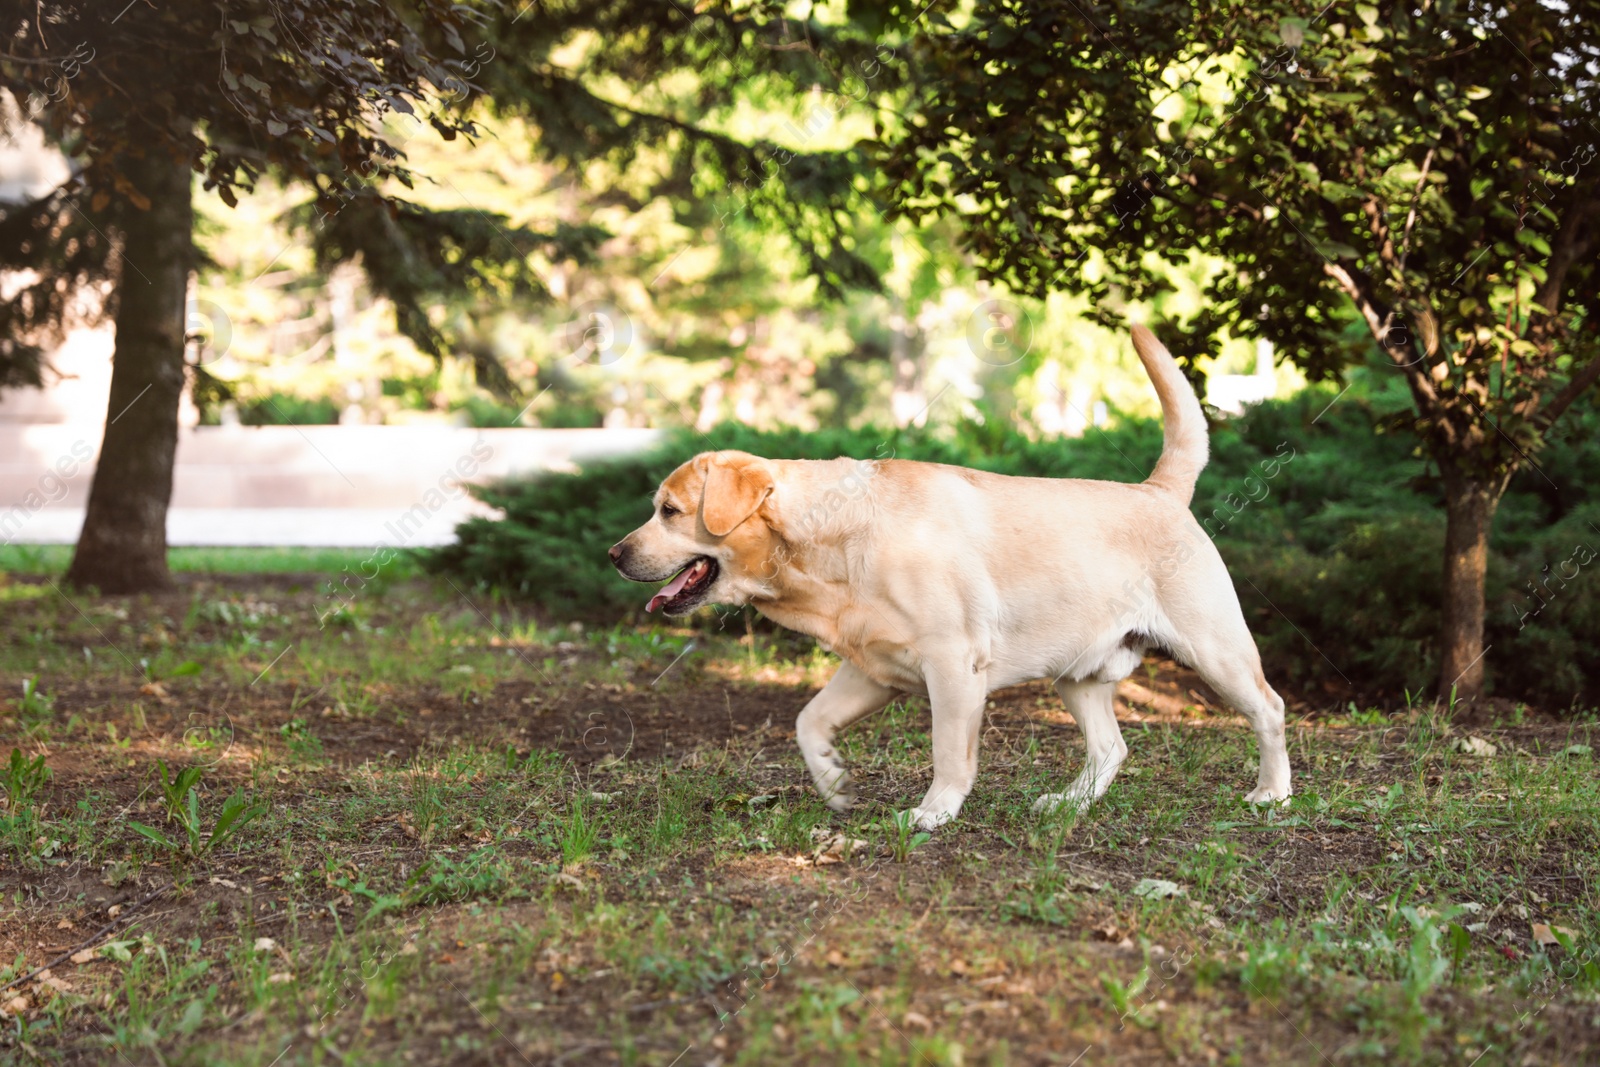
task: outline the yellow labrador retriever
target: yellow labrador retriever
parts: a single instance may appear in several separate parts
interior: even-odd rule
[[[1068,791],[1038,797],[1036,810],[1087,806],[1104,793],[1127,753],[1113,710],[1114,687],[1156,646],[1188,665],[1252,724],[1260,749],[1258,785],[1245,798],[1254,804],[1283,800],[1291,794],[1282,700],[1268,685],[1224,562],[1187,507],[1209,451],[1203,412],[1173,358],[1146,328],[1134,327],[1133,344],[1158,393],[1164,419],[1164,448],[1144,484],[1010,477],[951,466],[896,460],[774,461],[735,451],[703,453],[678,468],[660,485],[651,519],[609,550],[614,565],[628,580],[666,584],[648,603],[680,616],[705,603],[749,604],[779,624],[812,636],[845,662],[799,715],[796,738],[817,788],[835,811],[853,802],[850,777],[832,745],[837,732],[907,692],[927,695],[931,702],[934,779],[912,817],[928,830],[955,818],[975,782],[979,734],[987,695],[998,688],[1049,677],[1087,740],[1087,765]]]

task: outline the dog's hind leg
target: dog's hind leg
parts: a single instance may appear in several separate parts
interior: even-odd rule
[[[1258,786],[1245,796],[1246,801],[1257,804],[1284,801],[1291,795],[1291,771],[1286,749],[1284,702],[1265,680],[1257,649],[1241,618],[1237,633],[1228,634],[1229,640],[1208,640],[1200,642],[1193,652],[1191,663],[1206,683],[1230,706],[1245,716],[1251,725],[1259,746]]]
[[[1034,803],[1035,812],[1055,811],[1064,804],[1081,811],[1105,793],[1128,752],[1115,717],[1113,699],[1117,683],[1090,680],[1076,681],[1060,679],[1054,684],[1067,710],[1083,731],[1087,749],[1086,764],[1076,781],[1066,792],[1041,795]]]
[[[848,811],[854,800],[849,773],[838,757],[833,740],[838,731],[885,706],[895,696],[895,691],[878,683],[846,661],[827,684],[802,710],[796,722],[797,741],[818,790],[829,807],[838,812]]]

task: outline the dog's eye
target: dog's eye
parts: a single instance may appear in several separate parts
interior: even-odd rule
[[[670,504],[663,502],[660,507],[660,514],[663,519],[667,519],[679,514],[679,509]]]

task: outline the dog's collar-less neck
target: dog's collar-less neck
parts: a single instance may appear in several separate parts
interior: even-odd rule
[[[774,554],[783,561],[763,584],[766,588],[749,602],[763,615],[782,626],[813,638],[829,650],[854,661],[859,636],[852,638],[844,621],[856,606],[859,593],[850,575],[850,556],[861,552],[861,540],[868,527],[866,512],[871,511],[872,469],[863,474],[857,460],[842,471],[838,461],[792,461],[783,464],[767,506],[772,509],[769,524],[782,541]]]

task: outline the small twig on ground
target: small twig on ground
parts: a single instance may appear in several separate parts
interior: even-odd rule
[[[87,939],[71,947],[61,954],[43,965],[26,974],[14,979],[0,987],[0,993],[27,982],[42,973],[70,959],[72,955],[93,946],[118,927],[132,920],[134,913],[144,906],[173,887],[169,884],[158,888],[127,908],[114,919]]]

